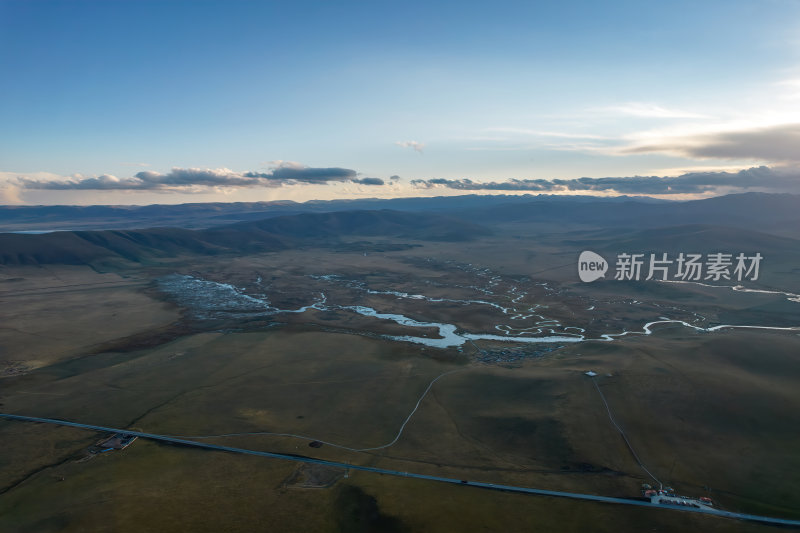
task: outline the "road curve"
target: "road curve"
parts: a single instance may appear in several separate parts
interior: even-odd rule
[[[349,469],[388,475],[434,481],[508,492],[523,493],[615,504],[697,513],[728,518],[786,526],[800,526],[800,520],[794,520],[724,511],[713,509],[702,509],[670,505],[655,504],[645,501],[586,494],[546,490],[441,477],[324,460],[300,455],[266,452],[200,442],[157,434],[80,423],[55,419],[0,413],[0,418],[29,422],[44,423],[110,433],[122,433],[152,440],[225,452],[252,455],[345,469]]]

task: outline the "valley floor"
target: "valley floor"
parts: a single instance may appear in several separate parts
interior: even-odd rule
[[[313,457],[348,464],[452,478],[626,498],[641,498],[641,483],[652,482],[610,420],[598,388],[644,466],[680,494],[709,497],[725,510],[800,519],[800,501],[793,485],[800,467],[796,446],[800,424],[800,336],[792,328],[800,323],[800,304],[778,295],[652,283],[579,285],[558,266],[569,259],[540,249],[535,258],[510,250],[506,241],[470,245],[424,245],[399,251],[374,253],[301,250],[222,259],[189,259],[105,272],[78,267],[18,267],[1,269],[0,411],[202,440],[214,444]],[[387,531],[613,531],[641,529],[665,531],[763,531],[769,526],[685,514],[480,490],[354,471],[318,471],[282,461],[227,455],[139,439],[123,450],[97,454],[89,451],[102,435],[71,428],[0,421],[0,531],[126,531],[130,530],[253,531],[352,531],[364,527]],[[713,329],[722,323],[785,329]]]

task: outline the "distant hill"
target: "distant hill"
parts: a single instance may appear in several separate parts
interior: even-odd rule
[[[392,210],[380,210],[376,211],[354,211],[327,213],[310,213],[301,215],[277,217],[256,222],[240,223],[221,228],[211,228],[204,233],[214,236],[218,232],[242,231],[250,235],[254,230],[287,237],[320,239],[353,234],[368,236],[392,236],[423,240],[456,241],[470,240],[477,236],[486,235],[491,232],[487,228],[456,217],[438,214],[396,211]]]
[[[111,228],[100,231],[62,231],[37,235],[0,233],[0,264],[89,264],[101,261],[140,261],[189,254],[254,253],[306,246],[342,246],[341,240],[354,236],[431,241],[462,241],[507,230],[509,224],[526,226],[528,233],[563,233],[563,245],[586,243],[587,248],[602,246],[622,251],[624,247],[643,252],[652,245],[654,251],[688,250],[709,251],[726,243],[726,250],[751,251],[766,249],[800,250],[800,201],[800,196],[752,193],[685,202],[656,202],[627,198],[613,200],[581,197],[495,197],[483,196],[299,203],[189,204],[175,206],[116,207],[112,206],[0,208],[0,218],[13,219],[22,230],[36,229],[21,222],[33,212],[44,210],[39,224],[79,225],[128,212],[132,220],[150,224],[150,229]],[[405,209],[339,210],[343,206],[366,204],[377,206],[394,205]],[[205,229],[186,229],[180,225],[205,220]],[[174,227],[152,227],[151,221],[174,220]],[[226,224],[215,223],[239,216],[249,220]],[[281,210],[313,210],[287,215]]]
[[[35,230],[45,231],[58,230],[136,229],[152,227],[176,227],[197,229],[296,214],[388,209],[402,211],[450,212],[467,209],[476,209],[499,205],[527,204],[534,201],[575,204],[597,201],[594,197],[573,196],[567,197],[548,195],[464,195],[446,197],[312,201],[300,203],[290,201],[213,203],[193,203],[174,205],[121,206],[0,206],[0,232]],[[650,198],[639,198],[636,200],[645,203],[664,202]],[[606,201],[621,202],[633,199],[628,197],[620,197]]]
[[[525,203],[489,206],[458,213],[478,223],[491,224],[512,222],[521,223],[563,223],[569,225],[594,226],[598,228],[620,227],[631,228],[648,228],[694,224],[706,224],[758,230],[793,236],[800,236],[800,196],[787,194],[745,193],[685,202],[648,203],[638,200],[610,201],[604,198],[589,202],[555,202],[542,199]]]
[[[754,231],[720,226],[693,224],[635,231],[593,240],[581,241],[581,245],[590,244],[603,251],[618,252],[654,253],[658,252],[677,253],[710,253],[719,252],[728,253],[781,252],[800,253],[800,240],[772,235]]]
[[[283,216],[305,212],[301,205],[294,202],[264,202],[238,203],[211,203],[168,205],[126,206],[0,206],[0,231],[13,231],[36,230],[46,231],[59,230],[136,229],[152,227],[204,228],[251,220],[258,220],[273,216]]]
[[[0,206],[0,231],[134,229],[164,227],[203,229],[243,222],[251,222],[290,215],[383,210],[435,213],[452,216],[480,224],[525,223],[534,224],[539,223],[604,227],[655,227],[668,225],[707,224],[746,228],[792,236],[800,236],[800,195],[747,193],[686,202],[666,201],[643,197],[625,197],[603,198],[582,196],[528,195],[470,195],[446,197],[315,201],[299,203],[289,201],[242,203],[203,203],[172,205],[122,206]]]
[[[158,228],[139,231],[116,230],[98,231],[61,231],[36,235],[0,234],[0,264],[11,265],[72,264],[93,264],[115,260],[138,262],[148,258],[166,257],[184,254],[208,254],[221,253],[231,249],[204,240],[203,236],[194,231],[174,228],[164,229]]]
[[[41,234],[0,233],[0,264],[12,265],[65,264],[88,264],[123,261],[138,262],[181,255],[214,255],[228,253],[252,253],[280,250],[302,246],[336,246],[341,237],[355,236],[376,237],[394,237],[402,239],[430,241],[454,241],[467,240],[490,233],[488,229],[456,218],[428,213],[406,213],[388,210],[374,211],[353,211],[318,214],[314,213],[279,217],[256,222],[246,222],[200,230],[191,230],[179,228],[156,228],[140,230],[64,231]]]

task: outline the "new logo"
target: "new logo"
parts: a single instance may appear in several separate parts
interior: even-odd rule
[[[582,282],[592,282],[604,276],[608,269],[608,263],[603,257],[596,253],[591,251],[584,251],[579,255],[578,268],[578,273]]]

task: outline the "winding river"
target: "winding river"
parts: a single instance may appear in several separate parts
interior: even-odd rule
[[[457,347],[471,341],[483,340],[518,343],[573,343],[591,341],[609,342],[630,335],[651,335],[655,326],[666,324],[678,324],[701,332],[712,332],[728,329],[751,329],[785,331],[800,331],[800,327],[788,327],[726,324],[708,327],[704,327],[684,321],[662,317],[658,320],[648,322],[639,330],[627,330],[617,333],[605,333],[597,337],[586,337],[584,329],[576,326],[565,326],[562,330],[572,329],[576,333],[556,332],[554,328],[561,325],[557,322],[531,312],[542,306],[530,307],[527,314],[516,309],[483,300],[458,300],[428,297],[423,295],[392,291],[378,291],[365,289],[368,293],[392,295],[398,298],[436,302],[450,302],[468,305],[486,305],[499,309],[513,321],[534,316],[541,319],[534,327],[517,329],[503,323],[495,326],[503,335],[487,333],[472,333],[461,331],[454,324],[419,321],[401,314],[383,313],[371,307],[357,305],[349,306],[330,304],[323,292],[313,303],[294,309],[281,309],[272,305],[266,295],[252,296],[235,286],[185,275],[174,274],[157,280],[161,290],[175,298],[180,305],[190,308],[199,317],[204,319],[247,317],[288,313],[303,313],[310,309],[323,310],[343,310],[382,320],[388,320],[409,328],[434,328],[438,330],[438,338],[409,335],[384,335],[386,339],[414,343],[436,348],[446,348]],[[800,296],[793,293],[701,284],[710,287],[728,288],[735,291],[784,295],[791,301],[800,303]],[[516,296],[514,301],[519,301],[525,293]],[[550,335],[532,336],[546,332]],[[321,276],[316,279],[327,279]]]

